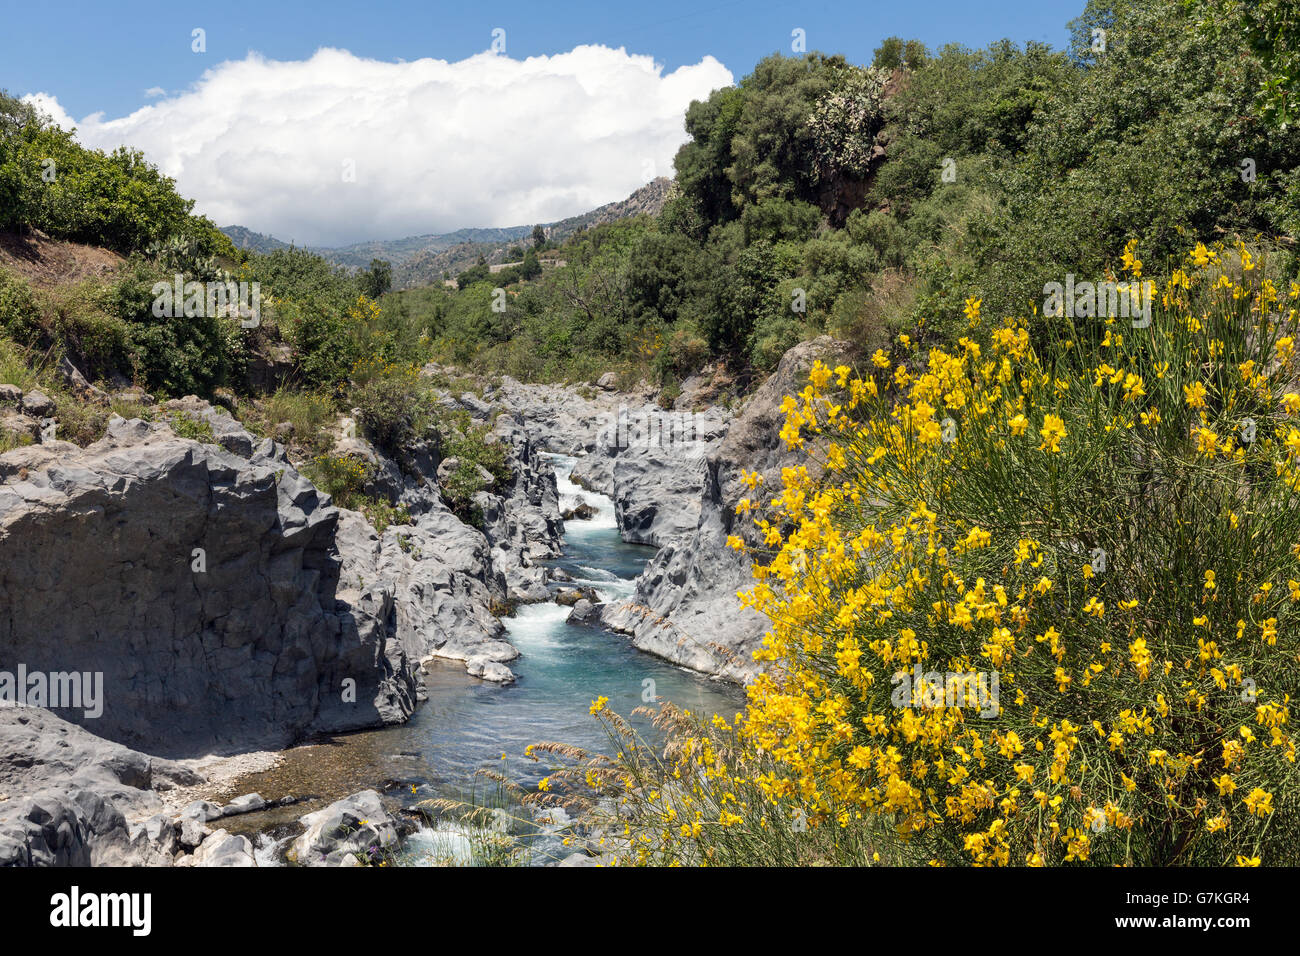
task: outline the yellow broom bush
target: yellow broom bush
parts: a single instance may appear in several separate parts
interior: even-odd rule
[[[743,599],[772,619],[761,675],[734,727],[695,728],[663,765],[625,747],[622,821],[628,860],[647,862],[883,862],[947,865],[1275,865],[1300,863],[1300,786],[1289,706],[1300,680],[1300,395],[1294,340],[1300,285],[1270,279],[1245,245],[1228,251],[1197,246],[1157,291],[1150,324],[1107,318],[1059,320],[1060,337],[1035,350],[1028,320],[1007,320],[987,330],[977,301],[968,301],[969,333],[955,347],[897,363],[879,352],[866,372],[816,365],[802,394],[786,400],[785,443],[808,452],[809,465],[785,469],[781,488],[764,488],[759,475],[740,511],[752,511],[770,551],[754,554],[756,585]],[[1123,257],[1130,279],[1142,275],[1133,243]]]

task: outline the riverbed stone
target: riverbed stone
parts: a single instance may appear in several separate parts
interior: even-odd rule
[[[501,684],[512,683],[517,679],[511,670],[503,664],[483,657],[472,657],[466,663],[466,670],[469,675],[488,681]]]
[[[256,812],[266,808],[268,804],[257,792],[243,795],[228,802],[221,807],[221,817],[227,817]]]
[[[251,842],[244,836],[231,834],[223,828],[209,835],[194,852],[192,865],[198,867],[257,867]]]
[[[387,811],[379,794],[373,790],[365,790],[339,800],[325,808],[299,818],[306,830],[293,844],[290,851],[294,860],[304,866],[331,866],[356,865],[346,861],[350,855],[355,861],[366,860],[377,863],[385,853],[398,850],[399,844],[397,822]]]

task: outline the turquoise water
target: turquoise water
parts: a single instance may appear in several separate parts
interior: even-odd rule
[[[546,774],[544,766],[520,759],[525,746],[540,741],[558,741],[592,750],[608,750],[603,726],[587,712],[593,699],[605,695],[614,709],[625,717],[654,694],[705,717],[719,712],[730,718],[743,704],[743,693],[736,686],[712,681],[633,648],[627,637],[602,628],[566,624],[569,608],[550,603],[523,606],[506,621],[509,639],[522,655],[509,664],[518,681],[504,688],[466,678],[458,663],[436,668],[426,675],[428,698],[408,724],[390,731],[404,738],[399,750],[421,752],[438,785],[456,784],[506,753],[511,777],[530,785]],[[566,522],[564,556],[550,563],[574,577],[573,583],[595,588],[603,601],[630,597],[635,579],[655,549],[624,543],[618,533],[611,500],[576,487],[568,479],[574,460],[552,455],[563,508],[572,507],[579,496],[599,509],[593,520]],[[648,721],[635,721],[648,734]]]

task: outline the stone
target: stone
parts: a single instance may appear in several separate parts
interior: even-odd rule
[[[400,847],[400,837],[396,821],[388,812],[376,790],[366,790],[351,795],[320,810],[299,818],[306,830],[292,845],[289,852],[295,862],[308,866],[330,866],[353,865],[360,861],[379,862],[385,853],[394,852]],[[356,862],[347,862],[350,856]]]
[[[167,425],[112,417],[105,438],[82,450],[66,443],[22,447],[0,456],[0,537],[5,543],[0,569],[0,648],[32,670],[100,672],[110,695],[93,726],[97,735],[166,757],[201,756],[222,748],[278,749],[316,730],[359,729],[405,719],[414,707],[418,675],[385,622],[337,597],[341,560],[336,541],[339,511],[289,464],[273,441],[254,439],[223,411],[186,400],[168,406],[210,421],[223,447],[178,438]],[[355,700],[343,701],[343,680],[355,681]],[[59,715],[80,723],[85,713],[73,710]]]
[[[154,865],[167,864],[175,829],[155,791],[165,785],[192,786],[202,781],[195,773],[173,762],[146,755],[102,739],[42,708],[0,708],[0,790],[8,798],[0,801],[0,865]],[[128,825],[125,814],[144,822]]]
[[[224,814],[221,807],[208,801],[196,800],[185,807],[181,812],[180,816],[182,820],[191,819],[201,823],[205,823],[219,818]]]
[[[54,401],[38,389],[32,389],[23,394],[21,400],[21,407],[27,415],[38,418],[53,416],[57,407]]]
[[[491,417],[493,409],[491,405],[469,392],[465,392],[459,398],[459,403],[471,413],[472,417],[480,419],[487,419]]]
[[[568,624],[594,624],[599,623],[604,604],[594,603],[584,597],[575,603],[566,620]]]
[[[562,589],[555,596],[556,603],[565,606],[573,607],[583,600],[593,603],[597,601],[598,597],[595,590],[589,587]]]
[[[589,520],[595,517],[598,510],[580,497],[574,507],[562,510],[561,518],[566,521],[575,520]]]
[[[618,378],[617,374],[611,371],[601,375],[597,382],[597,386],[602,389],[609,391],[617,390]]]
[[[502,663],[475,656],[469,659],[466,664],[467,673],[471,676],[478,677],[487,681],[504,684],[513,683],[516,679],[512,671]]]
[[[202,822],[192,817],[183,817],[179,820],[177,841],[179,846],[185,849],[192,850],[200,845],[213,831]]]
[[[0,432],[9,436],[19,444],[32,444],[37,442],[41,435],[42,425],[40,420],[23,414],[9,407],[0,407]]]
[[[0,405],[9,405],[17,407],[21,405],[23,394],[22,390],[15,385],[9,384],[0,384]]]
[[[209,835],[194,852],[192,865],[198,867],[257,867],[251,842],[244,836],[231,834],[222,828]]]
[[[228,817],[260,811],[268,806],[267,802],[258,793],[252,793],[235,798],[221,807],[221,817]]]

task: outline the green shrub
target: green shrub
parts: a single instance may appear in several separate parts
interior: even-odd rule
[[[427,386],[412,369],[402,374],[376,378],[353,390],[350,399],[358,414],[358,421],[368,438],[390,455],[396,455],[411,443],[424,437],[430,423],[431,397]]]
[[[38,335],[40,327],[38,322],[39,308],[35,297],[25,280],[0,268],[0,333],[19,342],[32,344]]]

